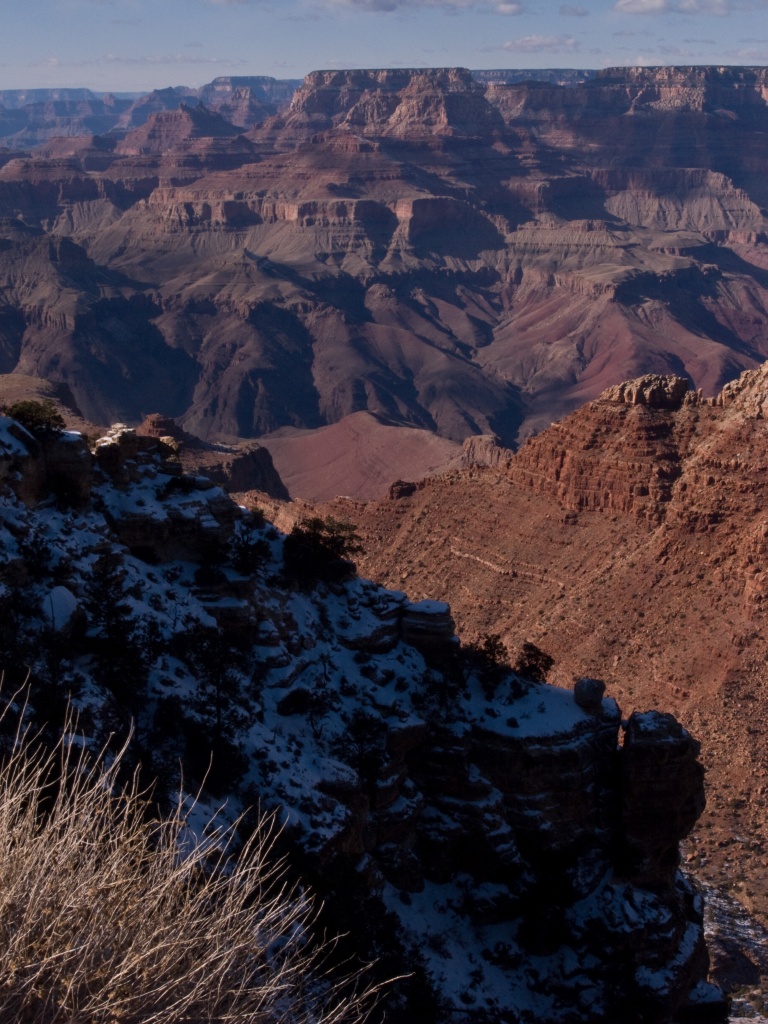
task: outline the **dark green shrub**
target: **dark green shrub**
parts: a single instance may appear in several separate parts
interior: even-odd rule
[[[65,423],[53,402],[49,398],[42,401],[24,400],[15,403],[6,409],[6,414],[17,421],[36,438],[59,433],[64,429]]]
[[[513,670],[518,674],[528,679],[538,682],[544,682],[554,663],[554,658],[527,640],[523,644]]]
[[[499,634],[493,633],[486,633],[481,635],[475,643],[468,644],[461,649],[466,672],[476,672],[486,696],[490,700],[493,696],[500,682],[510,669],[507,649]]]

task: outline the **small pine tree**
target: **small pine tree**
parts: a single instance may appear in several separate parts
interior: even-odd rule
[[[527,640],[523,644],[516,662],[513,668],[517,674],[536,682],[545,682],[548,674],[554,664],[554,658]]]
[[[196,688],[191,704],[197,718],[185,720],[187,767],[196,779],[206,778],[206,785],[214,793],[224,793],[245,769],[247,762],[238,744],[238,735],[248,722],[244,684],[241,675],[243,656],[228,643],[220,631],[214,627],[202,627],[198,624],[177,640],[186,662],[196,679]]]
[[[491,699],[504,676],[510,669],[507,649],[499,634],[493,633],[483,633],[476,643],[466,645],[463,649],[464,664],[467,670],[476,672],[479,678],[487,699]]]
[[[148,666],[141,635],[141,626],[124,596],[125,569],[119,553],[107,552],[97,558],[93,565],[87,592],[86,603],[89,618],[94,674],[97,682],[109,689],[115,699],[119,718],[136,720],[145,703]]]
[[[232,556],[232,563],[235,569],[244,575],[252,575],[261,567],[270,555],[270,547],[266,540],[260,535],[263,524],[263,516],[260,522],[255,518],[249,518],[236,524],[230,544]]]
[[[41,401],[31,400],[23,400],[15,403],[6,409],[6,414],[14,419],[38,439],[48,435],[60,433],[65,428],[65,422],[55,405],[49,398]]]

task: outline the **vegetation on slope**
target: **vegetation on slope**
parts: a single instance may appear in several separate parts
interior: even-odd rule
[[[11,738],[0,776],[0,1015],[2,1022],[97,1024],[140,1021],[144,1024],[173,1024],[180,1021],[339,1024],[363,1019],[363,998],[342,996],[318,972],[319,954],[307,940],[312,907],[304,893],[286,890],[279,870],[270,861],[270,820],[265,820],[236,857],[232,854],[233,828],[195,822],[195,806],[180,800],[170,816],[154,818],[135,778],[125,789],[118,786],[121,758],[92,757],[71,733],[72,724],[52,750],[24,729]]]

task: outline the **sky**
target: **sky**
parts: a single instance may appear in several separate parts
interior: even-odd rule
[[[312,70],[362,67],[575,68],[668,64],[768,64],[768,0],[0,0],[0,89],[47,87],[87,87],[97,91],[140,92],[172,85],[199,86],[221,75],[268,75],[278,78],[300,78]]]

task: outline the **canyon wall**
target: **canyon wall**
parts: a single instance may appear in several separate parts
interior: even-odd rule
[[[221,80],[197,95],[158,96],[116,132],[56,138],[35,149],[6,151],[0,171],[0,369],[66,382],[90,420],[135,422],[158,410],[201,436],[257,437],[279,430],[313,430],[365,411],[391,424],[430,430],[457,444],[475,434],[496,434],[508,448],[624,379],[647,373],[682,375],[708,396],[768,355],[765,311],[768,268],[765,241],[767,106],[765,68],[614,68],[563,82],[479,81],[457,68],[312,72],[289,101],[274,85]],[[245,91],[266,105],[257,119],[236,115]]]

